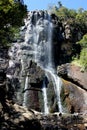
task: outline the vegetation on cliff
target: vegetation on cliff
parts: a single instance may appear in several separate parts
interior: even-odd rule
[[[87,10],[85,10],[82,8],[77,9],[79,10],[69,9],[63,6],[61,2],[59,1],[57,6],[52,7],[52,12],[54,12],[57,17],[58,15],[59,20],[64,24],[64,23],[68,23],[70,27],[71,38],[70,40],[71,44],[73,44],[72,48],[73,52],[73,55],[71,56],[72,58],[71,57],[72,61],[74,59],[76,64],[80,65],[83,69],[87,69]]]
[[[81,45],[81,50],[79,60],[80,64],[83,66],[83,70],[86,69],[87,69],[87,34],[83,35],[83,36],[81,40],[76,43]]]
[[[1,20],[0,25],[0,45],[3,46],[5,45],[6,47],[8,43],[12,42],[13,39],[16,33],[17,35],[19,28],[23,23],[23,19],[26,15],[27,13],[27,9],[25,5],[24,5],[18,0],[16,2],[13,0],[0,0],[0,22]]]

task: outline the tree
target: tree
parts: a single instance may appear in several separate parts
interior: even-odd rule
[[[6,45],[7,45],[7,43],[11,42],[11,36],[15,35],[14,34],[14,31],[11,30],[17,30],[17,28],[18,28],[23,24],[23,20],[27,13],[27,9],[26,6],[21,3],[22,2],[16,1],[16,2],[13,0],[0,0],[0,22],[1,20],[0,25],[0,44],[1,46]],[[12,29],[13,28],[15,29]]]
[[[62,6],[62,5],[61,1],[58,1],[58,5],[60,9]]]
[[[59,7],[55,6],[54,11],[54,13],[58,16],[60,20],[64,21],[68,20],[72,18],[75,19],[75,18],[77,14],[76,10],[70,9],[67,8],[63,6],[61,2],[59,1],[58,3]]]
[[[85,11],[81,9],[80,9],[77,14],[75,20],[80,27],[83,32],[84,35],[87,31],[87,11]]]

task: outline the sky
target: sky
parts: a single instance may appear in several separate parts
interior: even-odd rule
[[[61,1],[62,5],[70,9],[73,9],[78,10],[80,8],[84,8],[82,9],[87,10],[87,0],[24,0],[24,4],[26,4],[28,8],[29,11],[38,10],[44,10],[48,9],[48,6],[57,5],[58,1]]]

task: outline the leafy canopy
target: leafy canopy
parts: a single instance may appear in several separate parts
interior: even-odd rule
[[[11,31],[13,30],[17,30],[17,28],[18,28],[23,24],[23,20],[27,13],[27,9],[25,5],[22,4],[18,1],[15,2],[14,0],[0,0],[0,44],[1,46],[6,45],[9,43],[10,43],[15,31]],[[12,29],[13,28],[15,29]]]

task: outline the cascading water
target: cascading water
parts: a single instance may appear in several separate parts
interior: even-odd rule
[[[19,101],[22,97],[23,102],[21,103],[22,105],[27,107],[27,105],[31,99],[29,99],[29,78],[27,75],[29,66],[30,60],[32,60],[37,63],[37,65],[41,67],[45,72],[45,76],[49,78],[48,74],[49,75],[50,75],[51,80],[53,83],[54,89],[56,96],[58,108],[59,113],[60,112],[62,112],[62,108],[60,96],[61,86],[61,82],[59,77],[57,76],[55,68],[53,61],[52,53],[52,40],[53,24],[51,20],[50,16],[47,11],[36,11],[34,12],[30,12],[28,13],[28,17],[25,21],[25,26],[21,28],[21,32],[23,36],[24,34],[24,41],[19,44],[20,43],[14,43],[13,47],[11,49],[10,54],[11,60],[9,64],[13,67],[15,68],[16,61],[17,62],[21,64],[21,70],[19,74],[21,87],[20,88],[19,93],[21,89],[24,89],[24,93],[22,94],[25,96],[20,97]],[[42,90],[43,94],[44,108],[44,113],[47,114],[49,113],[49,109],[50,107],[48,103],[48,99],[47,88],[45,81],[43,81]],[[11,77],[12,75],[8,75],[8,77]],[[15,74],[13,75],[14,77],[15,75]]]
[[[35,63],[36,61],[38,65],[40,65],[45,71],[45,69],[48,65],[50,63],[51,59],[47,53],[45,53],[51,51],[51,47],[49,46],[48,46],[50,41],[51,33],[52,32],[50,28],[51,27],[52,29],[52,25],[48,19],[45,19],[46,16],[44,14],[44,16],[39,19],[39,20],[34,23],[36,23],[34,27],[34,50],[35,54],[34,52]],[[44,113],[47,114],[49,113],[48,103],[47,92],[46,88],[45,81],[43,81],[42,90],[43,94],[44,106]],[[37,17],[38,16],[34,17],[37,18]]]
[[[46,87],[45,80],[43,80],[43,84],[42,89],[44,101],[44,112],[45,114],[49,114],[48,103],[47,96],[47,92]]]
[[[53,71],[52,68],[47,69],[45,71],[47,72],[47,76],[49,72],[50,76],[51,74],[51,78],[54,86],[54,90],[56,95],[58,107],[58,111],[61,112],[63,112],[63,108],[62,107],[60,95],[62,83],[61,79],[58,77],[53,68]],[[49,78],[50,77],[48,77],[48,78]]]
[[[27,106],[26,102],[27,104],[27,99],[28,93],[27,88],[28,90],[28,78],[29,80],[28,76],[26,76],[25,85],[24,91],[27,91],[24,93],[24,97],[23,106],[27,107],[25,106]]]
[[[34,42],[33,46],[34,44],[34,53],[35,51],[34,56],[35,60],[37,63],[39,65],[44,69],[46,73],[50,73],[51,77],[54,87],[54,88],[56,95],[58,106],[59,113],[60,112],[62,112],[62,108],[60,96],[61,87],[61,83],[60,79],[57,75],[56,73],[55,75],[56,70],[55,72],[54,65],[52,59],[52,32],[53,26],[50,18],[48,13],[44,13],[43,17],[42,17],[38,19],[38,17],[36,13],[35,18],[38,21],[35,21],[36,24],[34,26],[34,33],[33,38]],[[43,85],[43,89],[42,87],[44,99],[44,111],[47,115],[49,112],[48,106],[47,103],[48,105],[47,101],[48,103],[46,88],[44,82]]]

